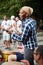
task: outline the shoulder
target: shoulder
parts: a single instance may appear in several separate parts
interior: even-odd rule
[[[3,20],[2,23],[3,24],[6,22]]]
[[[31,18],[30,19],[29,21],[28,19],[28,25],[32,25],[31,24],[33,25],[36,24],[36,20]]]
[[[31,17],[31,19],[27,19],[27,22],[25,23],[25,27],[28,27],[30,29],[32,29],[30,28],[34,26],[35,20],[34,21]]]

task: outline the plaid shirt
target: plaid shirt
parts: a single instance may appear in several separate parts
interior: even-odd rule
[[[21,41],[24,45],[25,49],[26,48],[34,49],[37,45],[36,34],[36,21],[31,18],[30,18],[28,19],[27,19],[23,21],[22,30],[22,35],[20,36],[16,34],[13,34],[13,38],[12,36],[13,40]]]

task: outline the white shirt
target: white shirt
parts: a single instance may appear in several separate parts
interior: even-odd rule
[[[17,26],[23,27],[22,26],[22,21],[18,20],[20,21],[17,21]]]
[[[17,21],[17,31],[22,32],[22,21],[18,20],[20,21]]]
[[[14,20],[10,20],[10,25],[14,26],[13,25],[17,22]]]
[[[6,31],[8,29],[10,25],[10,21],[8,20],[6,21],[4,20],[1,25]]]
[[[13,31],[12,34],[16,32],[16,21],[14,20],[10,20],[10,24],[11,26],[10,31]]]

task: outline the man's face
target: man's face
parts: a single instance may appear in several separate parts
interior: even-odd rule
[[[20,18],[16,17],[16,21],[19,21],[19,19]]]
[[[7,16],[4,16],[4,20],[8,21],[7,20]]]
[[[19,16],[21,20],[24,20],[26,17],[26,13],[21,9],[19,13]]]
[[[35,48],[33,55],[34,53],[34,59],[37,63],[39,60],[39,54],[36,52],[37,48]]]

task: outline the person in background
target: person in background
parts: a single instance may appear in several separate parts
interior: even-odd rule
[[[43,65],[43,45],[39,45],[36,49],[35,47],[34,53],[32,54],[34,54],[34,58],[35,60],[38,64],[39,65]]]
[[[11,26],[14,27],[12,26],[16,23],[15,19],[15,16],[13,15],[12,14],[11,18],[10,22],[11,20]]]
[[[22,42],[24,46],[24,59],[29,60],[29,64],[32,65],[34,65],[34,61],[33,54],[34,48],[37,47],[37,43],[36,34],[36,20],[33,19],[29,16],[31,16],[33,12],[33,8],[29,7],[30,6],[25,6],[21,8],[19,14],[19,16],[22,21],[22,33],[20,37],[18,34],[13,34],[12,39],[15,40]]]
[[[14,19],[16,19],[14,15],[12,16],[11,17],[11,22],[10,26],[11,24],[11,29],[10,29],[12,34],[15,33],[16,33],[16,26],[17,28],[16,20]]]
[[[22,21],[18,18],[20,17],[16,17],[17,27],[18,34],[17,32],[17,34],[21,35],[22,33]]]
[[[13,33],[16,33],[16,25],[15,16],[13,14],[11,17],[10,24],[10,28],[8,33],[10,34],[10,42],[13,43],[12,39],[11,38]]]
[[[41,46],[36,47],[33,54],[34,55],[34,59],[38,64],[39,65],[43,65],[43,45],[39,45]],[[29,65],[29,64],[28,60],[21,60],[21,63],[22,61],[25,65]]]
[[[5,14],[4,19],[4,20],[1,25],[1,29],[3,30],[3,39],[5,46],[6,44],[6,49],[10,49],[10,34],[8,34],[8,30],[10,26],[10,22]]]

